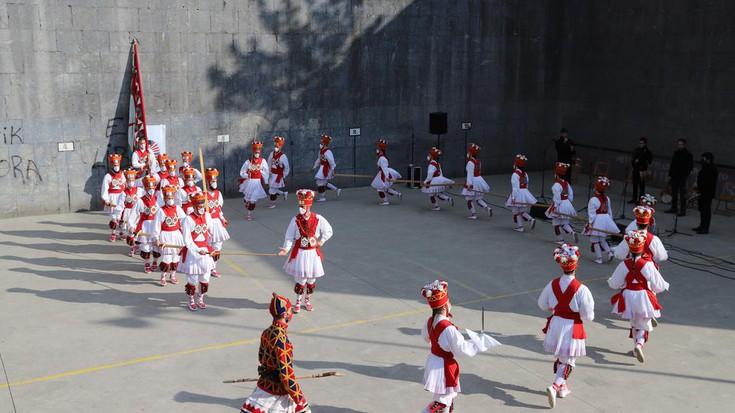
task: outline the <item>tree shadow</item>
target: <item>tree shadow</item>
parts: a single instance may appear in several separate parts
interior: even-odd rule
[[[179,391],[173,398],[174,401],[181,403],[203,404],[210,405],[220,405],[230,407],[234,409],[240,408],[247,396],[241,398],[233,399],[189,392],[187,391]]]
[[[125,252],[121,245],[124,245],[124,242],[115,244],[114,243],[100,244],[83,244],[85,245],[62,243],[34,243],[30,244],[18,243],[10,241],[1,241],[0,245],[4,245],[16,247],[28,248],[34,250],[41,250],[49,252],[53,252],[79,254],[90,253],[113,254]]]
[[[604,354],[608,354],[612,355],[625,357],[626,359],[630,359],[633,353],[629,352],[619,352],[592,346],[586,346],[587,356],[593,360],[597,364],[607,365],[630,366],[634,366],[636,363],[628,363],[612,361],[607,360]]]
[[[15,236],[23,238],[57,239],[63,241],[68,240],[72,240],[76,241],[80,240],[99,241],[103,239],[102,235],[98,233],[88,232],[63,232],[47,230],[24,230],[22,231],[4,231],[0,232],[1,235]]]
[[[101,223],[96,223],[92,221],[78,222],[62,222],[50,221],[39,221],[38,224],[49,225],[53,225],[60,226],[66,228],[77,228],[95,230],[108,230],[109,228],[107,223],[99,222]]]

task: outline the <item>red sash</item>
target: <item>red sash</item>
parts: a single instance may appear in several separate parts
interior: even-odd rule
[[[220,194],[218,190],[215,190],[210,193],[207,193],[207,198],[209,206],[209,213],[213,219],[219,219],[220,217],[222,207],[219,203]]]
[[[432,176],[432,178],[437,177],[441,175],[441,168],[439,163],[435,161],[431,161],[429,164],[434,166],[435,168],[435,170]]]
[[[141,212],[139,218],[136,228],[135,233],[139,232],[142,228],[143,222],[154,219],[157,206],[157,199],[155,195],[153,196],[146,195],[141,198],[144,206],[151,210],[151,213],[149,214]]]
[[[526,173],[519,170],[515,170],[514,172],[519,178],[519,186],[522,190],[523,189],[527,188],[527,175]]]
[[[330,165],[328,160],[325,155],[329,150],[328,146],[320,150],[320,163],[323,169],[323,175],[325,178],[328,176],[330,169]]]
[[[653,257],[654,255],[650,248],[651,243],[654,237],[654,234],[650,232],[646,231],[646,240],[644,244],[644,249],[643,251],[644,255],[648,255],[649,257]]]
[[[196,185],[190,186],[184,185],[183,188],[184,192],[187,194],[186,201],[187,202],[183,202],[181,206],[185,213],[187,213],[189,207],[193,207],[193,203],[189,200],[189,194],[193,193],[198,191],[199,189]]]
[[[561,185],[562,187],[561,200],[567,200],[568,198],[568,182],[565,182],[567,181],[561,179],[557,179],[557,183]]]
[[[440,357],[444,360],[444,367],[445,387],[455,387],[458,385],[459,375],[459,366],[454,357],[453,353],[443,350],[439,344],[439,338],[447,327],[454,326],[450,321],[445,319],[440,321],[436,326],[432,328],[433,317],[430,317],[427,324],[427,328],[431,344],[431,354]]]
[[[659,310],[663,307],[658,303],[656,295],[648,288],[648,282],[641,272],[643,268],[649,261],[649,260],[645,254],[634,263],[632,259],[626,259],[625,264],[628,269],[628,273],[625,278],[626,282],[626,286],[618,293],[611,298],[611,304],[616,305],[620,313],[623,313],[626,309],[625,299],[623,293],[626,289],[634,291],[646,290],[650,302],[655,310]],[[634,279],[637,283],[633,283]]]
[[[296,218],[296,223],[301,237],[296,241],[289,257],[289,261],[295,259],[299,250],[308,250],[315,249],[321,260],[323,257],[319,247],[316,243],[315,236],[318,225],[318,219],[315,213],[311,213],[309,219],[305,219],[300,213]],[[308,242],[314,238],[315,243]],[[306,245],[302,244],[303,239],[304,240]]]
[[[608,214],[608,197],[604,195],[596,194],[595,197],[599,200],[600,204],[600,205],[596,211],[597,214]]]
[[[171,206],[167,205],[161,208],[163,212],[166,217],[161,225],[161,231],[175,231],[180,230],[181,226],[179,219],[177,215],[177,207],[174,205]]]
[[[191,233],[192,240],[194,240],[200,235],[204,235],[204,240],[198,241],[194,241],[195,245],[200,248],[206,248],[210,253],[212,249],[210,245],[208,245],[209,235],[205,214],[200,216],[194,213],[193,213],[188,216],[194,221],[194,229]],[[181,250],[182,262],[186,262],[186,258],[188,253],[188,248],[184,248]],[[202,232],[198,234],[196,231],[198,227]]]
[[[119,194],[123,192],[125,188],[125,179],[122,171],[116,172],[118,173],[109,172],[111,179],[110,183],[108,186],[108,194]]]
[[[380,172],[381,180],[384,182],[386,182],[386,177],[381,167],[379,165],[378,168]],[[383,158],[385,158],[387,162],[387,156],[386,158],[385,155],[381,154],[380,154],[378,159]],[[388,180],[392,179],[392,177],[389,172],[388,176]]]
[[[250,169],[248,169],[248,175],[250,179],[261,179],[262,177],[262,173],[259,167],[259,165],[263,162],[262,158],[253,159],[255,158],[250,158]],[[253,166],[258,166],[257,168],[253,168]]]
[[[470,157],[468,161],[473,163],[474,167],[474,172],[473,177],[477,177],[481,176],[481,162],[474,158]]]
[[[546,326],[541,330],[546,335],[551,320],[554,316],[567,319],[574,320],[572,337],[575,339],[585,339],[587,338],[579,312],[571,311],[570,304],[574,296],[582,284],[574,278],[564,292],[561,291],[560,283],[561,279],[558,278],[552,281],[552,290],[558,302],[554,309],[553,315],[547,318]]]
[[[276,152],[274,150],[272,158],[273,164],[270,171],[276,175],[275,183],[281,183],[283,179],[284,171],[284,166],[279,160],[283,153],[282,151]]]

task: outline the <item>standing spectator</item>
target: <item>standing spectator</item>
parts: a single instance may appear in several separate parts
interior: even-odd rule
[[[560,137],[555,142],[555,146],[557,153],[557,163],[564,163],[571,166],[575,164],[576,153],[575,152],[574,146],[568,138],[568,133],[567,129],[563,128],[560,131]],[[569,183],[571,183],[571,177],[572,171],[570,167],[562,178]]]
[[[631,204],[638,204],[641,196],[645,194],[645,186],[647,175],[650,176],[649,167],[653,161],[652,153],[647,146],[647,138],[641,137],[638,143],[638,147],[634,150],[632,162],[632,178],[633,192],[631,200],[627,202]]]
[[[668,176],[671,184],[672,200],[671,208],[664,212],[669,213],[678,213],[678,216],[684,216],[686,211],[686,181],[693,168],[693,156],[686,147],[686,140],[682,138],[677,140],[677,150],[675,151],[671,161]],[[680,207],[677,210],[677,201]]]
[[[700,225],[692,230],[699,234],[707,234],[709,229],[711,217],[711,209],[712,201],[715,196],[718,175],[718,171],[713,162],[714,158],[713,153],[707,152],[702,154],[701,159],[702,167],[698,174],[694,189],[699,192],[698,204],[698,208],[700,212]]]

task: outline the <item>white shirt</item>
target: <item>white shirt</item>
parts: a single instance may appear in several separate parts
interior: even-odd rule
[[[648,282],[648,287],[652,292],[659,293],[669,289],[669,283],[664,280],[660,273],[652,262],[648,261],[641,270],[641,273]],[[612,275],[608,280],[608,285],[613,289],[620,289],[626,286],[626,282],[625,278],[629,272],[624,260],[623,262],[622,260],[616,268]],[[634,283],[638,283],[635,280]]]
[[[585,285],[581,285],[568,305],[572,311],[580,313],[580,318],[587,321],[594,320],[594,301],[590,291]],[[552,311],[558,303],[558,301],[553,291],[552,285],[553,281],[547,284],[538,299],[538,307],[545,311]],[[560,288],[563,293],[575,277],[570,275],[562,275],[560,278]]]
[[[332,227],[326,219],[320,215],[310,212],[312,214],[316,215],[318,222],[316,231],[314,237],[323,243],[330,239],[332,237],[333,233]],[[298,226],[296,222],[296,217],[293,217],[287,229],[285,236],[285,240],[282,249],[288,251],[293,245],[294,241],[298,240],[301,236]]]

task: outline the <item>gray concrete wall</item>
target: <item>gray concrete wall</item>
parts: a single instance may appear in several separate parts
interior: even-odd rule
[[[232,193],[237,172],[248,153],[247,144],[255,137],[269,141],[276,134],[284,135],[296,174],[309,168],[316,156],[319,134],[331,133],[341,172],[374,173],[373,149],[376,138],[389,139],[391,163],[402,171],[411,160],[410,141],[414,136],[414,160],[420,164],[437,137],[428,134],[428,113],[441,110],[449,113],[449,134],[442,136],[447,174],[462,171],[465,136],[459,122],[473,122],[468,138],[483,145],[486,170],[496,172],[507,170],[516,151],[530,151],[532,165],[540,167],[540,137],[558,128],[560,90],[558,18],[553,7],[530,1],[352,0],[294,1],[285,0],[181,1],[101,0],[9,1],[0,4],[0,217],[94,209],[99,207],[98,187],[105,172],[105,155],[111,151],[126,153],[131,38],[138,38],[148,124],[167,124],[168,153],[203,148],[207,164],[225,169],[227,190]],[[348,127],[361,127],[353,161],[353,139],[348,136]],[[57,142],[75,142],[74,152],[57,152]],[[217,134],[230,134],[232,140],[224,148],[215,143]],[[300,175],[298,185],[313,185],[308,175]],[[342,185],[365,185],[368,181],[343,180]]]
[[[697,161],[701,152],[712,151],[719,162],[732,165],[735,157],[735,109],[735,37],[732,32],[735,15],[735,2],[725,1],[669,0],[643,1],[579,1],[559,2],[564,16],[562,72],[564,79],[563,123],[570,128],[570,136],[584,143],[631,151],[636,147],[638,137],[646,136],[655,155],[671,157],[677,138],[686,138]]]

